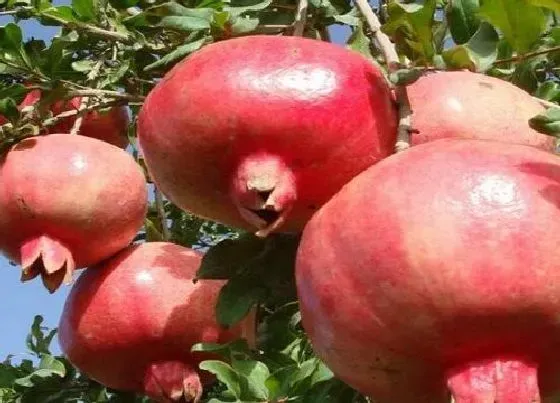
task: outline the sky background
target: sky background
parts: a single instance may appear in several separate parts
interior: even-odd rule
[[[70,289],[70,286],[64,286],[52,295],[44,288],[39,278],[23,284],[20,281],[20,266],[10,266],[7,260],[0,255],[0,362],[9,354],[15,355],[16,360],[27,357],[27,351],[25,343],[25,339],[35,315],[40,314],[45,318],[44,325],[50,327],[56,327],[66,298]],[[24,32],[26,38],[42,39],[48,42],[58,31],[58,27],[44,27],[34,21],[30,20],[18,23]],[[332,42],[343,43],[348,35],[348,30],[340,26],[336,26],[331,29]],[[12,22],[11,17],[0,17],[0,26]],[[60,350],[55,337],[52,352],[58,354]],[[68,1],[54,1],[54,5],[68,4]]]

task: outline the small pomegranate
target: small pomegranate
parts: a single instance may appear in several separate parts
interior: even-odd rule
[[[304,327],[310,336],[314,348],[336,375],[380,403],[449,403],[449,389],[456,403],[511,403],[556,402],[560,391],[560,233],[555,223],[560,222],[560,158],[532,147],[480,140],[445,139],[418,146],[389,158],[370,168],[351,181],[318,212],[305,228],[297,259],[296,277]]]
[[[71,281],[73,269],[92,265],[112,255],[129,244],[143,223],[147,204],[146,185],[143,172],[130,155],[116,147],[95,139],[64,134],[54,134],[27,138],[11,148],[0,162],[0,249],[11,259],[21,264],[23,271],[22,280],[29,280],[41,274],[46,287],[53,293],[65,281]]]
[[[202,385],[213,378],[209,373],[199,372],[198,365],[201,361],[212,357],[205,354],[191,352],[191,346],[197,342],[222,343],[245,336],[252,345],[255,329],[254,316],[250,315],[238,325],[228,330],[221,328],[214,319],[214,308],[218,293],[224,282],[215,280],[192,281],[201,261],[201,255],[190,249],[166,242],[155,242],[131,246],[98,266],[83,273],[74,285],[66,302],[59,326],[59,339],[63,351],[77,368],[99,382],[114,389],[127,390],[145,394],[161,402],[197,402],[202,392]]]
[[[81,135],[98,139],[114,145],[121,148],[126,148],[128,144],[127,132],[129,121],[129,117],[125,107],[115,107],[106,112],[96,111],[91,111],[86,113],[83,118],[79,133]],[[54,115],[74,109],[79,110],[81,103],[82,97],[75,97],[68,101],[59,101],[51,105],[51,110]],[[72,116],[63,119],[58,123],[48,128],[48,132],[53,133],[69,133],[74,124],[76,117]],[[40,90],[32,90],[26,96],[20,104],[21,108],[35,104],[40,98],[41,94]],[[0,115],[0,124],[6,123],[6,119]]]
[[[263,236],[282,227],[285,232],[299,231],[314,212],[354,175],[392,153],[396,139],[396,114],[389,88],[380,70],[360,55],[330,43],[298,37],[255,35],[223,41],[205,47],[174,67],[149,94],[139,116],[138,136],[151,177],[166,196],[177,205],[198,215],[236,227],[260,230],[257,234]]]
[[[506,81],[481,74],[465,71],[448,71],[427,74],[408,87],[408,95],[413,111],[412,126],[415,131],[411,136],[411,143],[415,145],[442,138],[455,137],[493,140],[532,146],[551,151],[555,150],[556,141],[553,137],[542,134],[530,128],[528,120],[546,109],[525,91]]]

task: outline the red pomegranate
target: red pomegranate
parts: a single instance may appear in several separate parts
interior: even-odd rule
[[[86,113],[83,118],[79,133],[81,135],[98,139],[114,145],[121,148],[126,148],[128,144],[127,132],[129,121],[129,117],[125,107],[115,107],[106,112],[94,111]],[[81,103],[82,97],[75,97],[68,101],[59,101],[54,103],[51,107],[51,111],[55,115],[74,109],[79,110]],[[69,133],[77,117],[73,116],[64,119],[55,125],[48,128],[48,132],[53,133]],[[41,94],[40,90],[33,90],[27,94],[20,105],[21,108],[35,104],[40,98]],[[0,115],[0,125],[6,123],[6,119]]]
[[[138,135],[147,165],[152,177],[164,194],[180,207],[194,213],[235,227],[260,229],[258,234],[263,236],[282,227],[284,231],[299,231],[314,212],[354,175],[392,153],[396,139],[396,114],[389,88],[380,71],[361,55],[329,43],[297,37],[255,35],[219,42],[205,47],[174,67],[148,96],[139,116]]]
[[[304,326],[316,351],[339,377],[380,403],[449,403],[448,388],[457,403],[507,403],[556,402],[560,391],[560,235],[556,225],[560,220],[560,159],[552,154],[530,147],[482,140],[444,139],[416,147],[387,159],[359,175],[349,183],[316,214],[305,228],[297,259],[296,277]]]
[[[147,199],[146,187],[143,172],[131,156],[121,149],[98,140],[81,136],[70,136],[62,133],[28,138],[13,146],[0,162],[0,250],[13,260],[21,264],[23,269],[22,280],[29,280],[41,274],[46,287],[53,293],[63,281],[69,281],[75,268],[90,266],[110,256],[128,245],[142,225],[146,211]]]
[[[215,280],[200,280],[195,285],[192,281],[201,261],[201,255],[190,249],[170,243],[155,242],[131,246],[98,266],[83,273],[76,282],[66,302],[60,323],[59,336],[62,349],[75,366],[92,378],[109,387],[146,394],[160,402],[185,402],[198,401],[202,392],[202,384],[212,379],[209,373],[199,373],[198,365],[202,360],[210,358],[207,354],[190,353],[191,346],[197,342],[220,343],[243,337],[253,344],[255,328],[254,318],[251,314],[240,324],[228,330],[221,328],[214,319],[215,299],[224,282]]]
[[[442,138],[455,137],[493,140],[528,145],[551,151],[555,150],[556,141],[553,137],[542,134],[530,128],[528,123],[529,119],[543,112],[545,108],[525,91],[506,81],[481,74],[465,71],[449,71],[427,74],[408,87],[408,95],[413,111],[412,128],[417,131],[410,136],[413,145],[419,144]]]

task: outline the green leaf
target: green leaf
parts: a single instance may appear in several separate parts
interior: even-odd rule
[[[488,70],[497,59],[498,51],[499,35],[491,25],[484,22],[480,26],[476,33],[471,37],[467,43],[461,45],[457,45],[443,52],[442,55],[445,62],[448,67],[456,69],[468,69],[473,71],[482,72]]]
[[[72,62],[71,66],[74,71],[86,73],[91,71],[97,63],[97,61],[93,60],[80,60]]]
[[[266,241],[251,234],[245,234],[236,239],[226,239],[210,249],[204,256],[200,267],[195,278],[206,279],[229,279],[234,274],[248,265],[265,249]]]
[[[168,17],[163,17],[159,25],[166,28],[171,28],[188,32],[203,29],[210,29],[210,20],[196,17],[186,16],[166,16]]]
[[[216,306],[216,320],[223,326],[231,326],[242,320],[250,311],[254,305],[264,298],[265,294],[264,290],[256,283],[250,279],[245,280],[241,278],[236,278],[231,280],[225,285],[221,289]]]
[[[480,8],[480,16],[500,30],[514,49],[520,53],[524,53],[530,50],[532,46],[540,37],[546,29],[547,23],[547,16],[542,8],[532,5],[526,0],[484,0]]]
[[[207,360],[200,363],[199,366],[200,369],[208,371],[215,375],[219,381],[226,385],[229,391],[233,393],[235,397],[239,399],[241,395],[241,380],[239,374],[235,371],[234,371],[230,365],[224,362],[215,360]]]
[[[53,356],[49,354],[43,354],[40,361],[39,365],[39,369],[44,369],[49,370],[57,374],[62,377],[65,377],[66,371],[64,364]]]
[[[547,100],[560,99],[560,86],[558,82],[552,81],[547,81],[543,83],[540,83],[538,88],[534,95],[539,98]]]
[[[560,13],[560,1],[556,0],[528,0],[530,4],[536,6],[550,9],[557,13]]]
[[[357,52],[364,56],[371,61],[377,66],[380,67],[379,63],[377,61],[370,45],[370,40],[365,34],[363,29],[363,25],[361,21],[359,21],[357,26],[352,28],[352,33],[349,38],[347,43],[347,47],[352,50]]]
[[[425,70],[426,69],[420,68],[413,68],[409,69],[400,69],[390,74],[390,81],[395,85],[401,86],[404,85],[410,85],[421,77]]]
[[[94,0],[72,0],[72,7],[75,13],[80,17],[82,21],[87,21],[85,22],[93,21],[97,20],[97,16],[98,12],[97,7],[97,2]]]
[[[269,369],[263,362],[250,360],[234,360],[232,363],[232,367],[241,375],[246,378],[246,384],[244,385],[242,398],[247,401],[268,401],[269,396],[269,392],[266,385],[266,381],[270,375]]]
[[[388,7],[389,19],[387,23],[381,29],[388,34],[404,38],[400,42],[401,46],[406,45],[415,52],[421,55],[421,58],[426,61],[431,61],[435,53],[435,49],[433,39],[433,30],[432,30],[437,2],[436,0],[426,0],[423,5],[413,3],[409,4],[405,3],[401,3],[396,0],[391,0]]]
[[[72,7],[68,6],[59,6],[57,7],[51,7],[42,11],[41,14],[45,18],[53,20],[60,23],[66,24],[80,22],[76,17],[73,12]]]
[[[12,23],[10,23],[0,28],[0,60],[4,59],[4,60],[12,62],[18,65],[27,67],[28,68],[32,68],[32,64],[28,56],[25,51],[22,40],[22,32],[19,26]]]
[[[546,110],[545,112],[534,117],[529,120],[529,125],[534,129],[542,133],[560,138],[560,107],[554,107]]]
[[[20,117],[20,113],[16,102],[11,98],[4,98],[0,100],[0,115],[4,117],[13,123],[15,123]]]
[[[199,49],[211,38],[206,37],[205,38],[189,43],[182,45],[178,47],[173,51],[164,56],[157,61],[148,65],[144,69],[144,71],[148,71],[153,70],[157,68],[165,66],[182,58],[195,51]]]
[[[477,31],[480,24],[480,20],[477,14],[480,4],[480,0],[450,0],[447,7],[447,17],[449,24],[449,28],[453,39],[456,44],[462,44],[468,41],[475,33]]]
[[[234,34],[240,34],[252,32],[257,28],[259,24],[259,18],[253,18],[239,17],[234,19],[234,21],[231,25],[231,32]]]

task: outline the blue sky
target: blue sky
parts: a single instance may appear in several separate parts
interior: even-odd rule
[[[25,338],[35,314],[44,315],[45,320],[44,325],[51,327],[56,327],[63,307],[64,301],[69,291],[69,286],[64,286],[52,295],[47,292],[39,278],[23,284],[20,281],[20,266],[12,266],[0,255],[0,324],[0,362],[9,354],[13,354],[21,358],[26,354]],[[57,33],[57,27],[44,27],[33,21],[19,22],[27,38],[33,37],[47,40]],[[349,32],[341,27],[335,27],[331,32],[333,41],[341,43]],[[0,26],[12,21],[10,17],[0,17]],[[56,341],[53,345],[53,352],[60,353]],[[54,4],[61,4],[61,1],[55,1]]]

